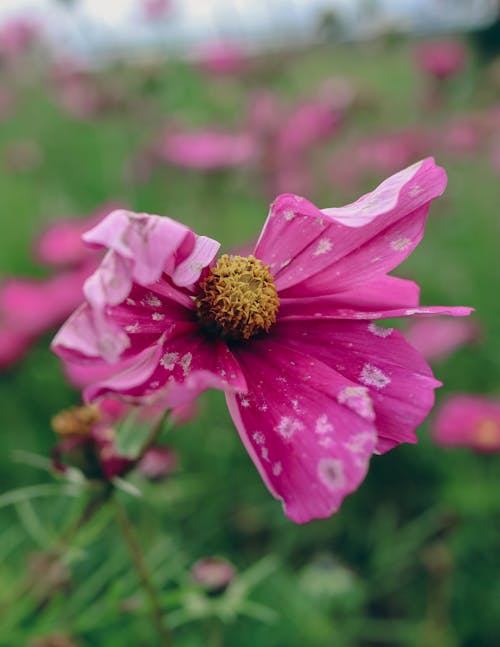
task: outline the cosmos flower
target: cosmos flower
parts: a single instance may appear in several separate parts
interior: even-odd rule
[[[469,308],[420,307],[418,288],[414,283],[386,275],[406,258],[421,240],[431,201],[444,191],[447,175],[428,158],[386,180],[376,189],[349,206],[321,210],[305,199],[288,193],[275,199],[253,254],[246,257],[223,255],[216,261],[219,244],[166,217],[116,210],[83,237],[87,243],[109,249],[100,266],[84,287],[86,301],[66,322],[53,341],[53,350],[68,364],[80,364],[101,370],[100,380],[84,389],[87,402],[112,393],[137,402],[161,401],[165,408],[181,405],[210,387],[225,391],[228,408],[244,444],[271,493],[283,501],[287,516],[299,523],[331,515],[364,478],[372,453],[382,453],[403,442],[416,442],[415,430],[432,408],[435,388],[439,385],[426,362],[398,331],[377,325],[377,320],[399,316],[440,314],[467,315]]]
[[[21,359],[40,335],[61,324],[81,302],[83,282],[94,272],[101,258],[100,252],[90,249],[82,244],[81,235],[87,229],[96,225],[109,210],[111,205],[109,202],[105,207],[98,209],[86,219],[75,219],[59,221],[47,227],[35,241],[34,254],[40,262],[56,270],[54,274],[44,279],[35,279],[27,277],[10,277],[5,279],[0,286],[0,368],[9,367]]]
[[[428,361],[444,359],[462,346],[476,342],[480,336],[481,332],[477,323],[469,320],[453,319],[436,317],[431,319],[421,319],[413,321],[406,332],[406,338]]]
[[[241,74],[246,69],[248,61],[248,57],[240,46],[235,43],[224,42],[210,44],[196,52],[197,64],[200,70],[205,73],[216,76],[233,76]]]
[[[437,444],[447,447],[457,446],[466,447],[483,452],[500,452],[500,400],[487,398],[482,396],[467,394],[458,394],[448,398],[439,410],[434,425],[433,438]]]
[[[451,39],[442,39],[434,41],[428,41],[423,43],[417,48],[416,55],[416,61],[421,70],[433,77],[440,80],[444,80],[456,75],[463,70],[465,64],[467,59],[467,51],[464,45],[457,40]]]

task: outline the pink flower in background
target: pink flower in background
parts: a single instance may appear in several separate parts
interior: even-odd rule
[[[424,151],[432,146],[432,139],[429,132],[422,128],[410,128],[402,130],[387,132],[369,136],[350,144],[335,154],[331,167],[331,178],[337,185],[354,189],[365,181],[370,176],[382,177],[395,172],[400,168],[415,162],[422,157]]]
[[[108,79],[105,81],[82,67],[78,62],[63,60],[53,67],[52,73],[53,93],[54,99],[64,111],[76,119],[88,120],[115,109],[123,105],[124,99],[122,91]]]
[[[406,331],[406,337],[410,344],[415,348],[429,361],[443,359],[450,355],[457,349],[464,345],[476,342],[480,335],[480,329],[476,322],[466,320],[439,318],[414,320]]]
[[[185,168],[207,171],[213,171],[248,164],[255,159],[257,152],[255,139],[248,133],[242,132],[231,133],[214,130],[201,130],[197,131],[177,131],[166,133],[160,140],[156,147],[157,157],[165,162]]]
[[[435,78],[441,80],[447,79],[458,74],[464,69],[467,59],[467,49],[460,41],[452,39],[441,39],[434,41],[430,41],[422,43],[417,47],[416,56],[416,60],[418,65],[422,71]]]
[[[378,326],[376,320],[400,316],[440,314],[467,315],[470,308],[420,307],[418,286],[386,274],[402,262],[421,240],[430,203],[444,191],[447,176],[430,158],[398,173],[350,206],[320,210],[303,198],[289,194],[279,196],[271,206],[269,216],[252,255],[215,257],[220,244],[170,219],[116,210],[83,238],[90,244],[108,249],[99,269],[84,283],[85,303],[72,315],[53,340],[53,350],[69,365],[82,365],[100,371],[100,379],[84,390],[87,402],[114,393],[134,403],[160,402],[166,408],[182,405],[210,387],[224,390],[229,410],[245,446],[271,493],[283,501],[287,516],[299,523],[331,515],[364,478],[372,453],[382,453],[403,442],[416,442],[415,430],[431,409],[438,384],[424,358],[395,330]]]
[[[208,74],[216,76],[231,76],[240,74],[246,69],[248,61],[247,57],[241,47],[235,43],[225,42],[210,45],[196,52],[197,64],[200,70]]]
[[[455,120],[445,126],[444,132],[442,134],[442,146],[445,152],[457,155],[472,155],[477,154],[482,144],[483,135],[480,124],[471,118],[461,118],[463,119]]]
[[[186,168],[208,172],[244,166],[253,166],[259,168],[267,183],[269,192],[273,194],[285,191],[306,191],[310,186],[311,180],[306,164],[308,155],[313,148],[335,135],[341,124],[347,109],[346,101],[333,96],[331,88],[327,91],[323,89],[320,96],[300,103],[287,112],[272,93],[267,91],[256,94],[249,109],[248,123],[237,131],[226,131],[206,129],[194,130],[169,129],[158,137],[153,147],[156,158],[164,162]],[[137,162],[146,161],[146,178],[151,171],[151,154],[146,151],[136,157]],[[138,170],[139,177],[142,170],[140,163]]]
[[[101,258],[101,253],[86,247],[81,240],[81,234],[90,227],[95,226],[113,205],[109,204],[94,213],[87,219],[60,221],[47,228],[35,242],[35,254],[42,263],[58,269],[58,273],[45,279],[36,279],[20,277],[6,278],[0,286],[0,369],[12,366],[25,355],[38,337],[63,322],[82,300],[82,285],[96,268]]]
[[[164,479],[171,475],[178,467],[178,456],[174,450],[164,446],[154,445],[147,450],[137,466],[138,471],[147,479],[153,481],[159,481]]]
[[[171,6],[171,0],[141,0],[141,9],[144,16],[147,20],[155,21],[155,20],[164,18],[170,12]]]
[[[28,50],[40,36],[40,26],[32,20],[28,18],[19,16],[8,20],[4,23],[0,29],[0,58],[4,57],[8,59],[16,58]]]
[[[437,444],[447,447],[459,446],[466,447],[483,452],[500,452],[500,400],[469,394],[458,394],[448,398],[441,406],[434,422],[433,438]]]

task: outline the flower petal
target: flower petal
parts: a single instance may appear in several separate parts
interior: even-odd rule
[[[107,374],[104,379],[90,385],[85,392],[87,400],[94,400],[106,394],[117,393],[136,403],[161,402],[165,408],[173,408],[190,402],[203,391],[209,388],[215,388],[226,391],[246,391],[246,383],[235,358],[225,343],[217,339],[211,340],[198,333],[196,323],[181,323],[177,327],[178,337],[174,335],[165,341],[161,337],[156,344],[133,356],[131,360],[126,360],[112,373]]]
[[[409,345],[398,330],[380,327],[372,322],[336,321],[317,320],[313,323],[309,321],[286,321],[279,324],[279,334],[287,338],[291,347],[303,351],[319,359],[351,381],[367,388],[374,407],[378,440],[376,450],[380,454],[403,442],[413,443],[417,441],[414,430],[425,419],[434,404],[434,389],[441,384],[434,378],[431,369],[421,355]]]
[[[365,476],[376,439],[371,404],[366,388],[356,386],[320,361],[286,346],[287,341],[268,338],[233,349],[248,384],[248,395],[227,394],[226,398],[231,415],[245,446],[268,488],[274,496],[283,500],[286,514],[297,523],[303,523],[315,518],[327,517],[337,510],[345,496],[355,490]]]
[[[314,316],[318,314],[335,316],[336,313],[347,310],[354,312],[378,309],[384,310],[397,307],[412,308],[419,305],[419,287],[414,282],[391,276],[381,276],[352,290],[329,295],[325,297],[280,297],[280,303],[279,318],[290,316]]]
[[[288,195],[280,196],[272,206],[269,217],[255,251],[256,256],[271,266],[277,288],[284,297],[329,294],[345,291],[364,283],[378,274],[384,274],[402,262],[421,240],[430,202],[444,191],[446,180],[445,172],[429,158],[398,173],[381,184],[378,188],[347,207],[320,210],[303,199]]]

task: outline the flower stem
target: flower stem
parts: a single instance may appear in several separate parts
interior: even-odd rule
[[[169,629],[165,622],[157,592],[152,582],[143,557],[142,551],[134,531],[124,507],[115,495],[112,500],[114,505],[117,521],[119,525],[124,539],[127,545],[141,584],[149,599],[152,614],[159,634],[161,638],[161,647],[167,647],[173,646],[173,640]]]

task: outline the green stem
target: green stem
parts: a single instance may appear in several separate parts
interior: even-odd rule
[[[173,640],[170,631],[165,622],[157,592],[152,582],[144,560],[141,548],[127,514],[125,509],[116,496],[112,500],[114,505],[117,521],[119,525],[124,539],[127,545],[141,584],[149,599],[151,612],[161,639],[161,647],[167,647],[173,646]]]

